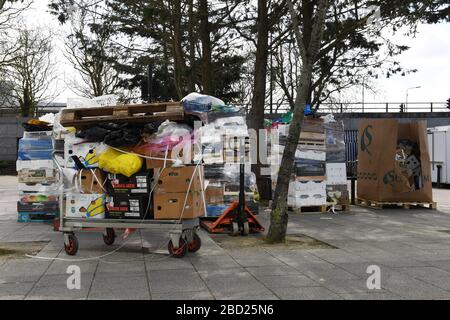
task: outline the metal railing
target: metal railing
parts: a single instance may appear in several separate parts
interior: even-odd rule
[[[426,112],[449,112],[450,110],[446,102],[408,102],[408,104],[401,102],[349,102],[340,102],[336,103],[323,103],[319,106],[318,111],[320,113],[403,113]],[[279,105],[270,107],[270,105],[265,106],[265,111],[267,114],[276,113],[278,114],[285,113],[290,110],[290,105],[286,103]],[[241,105],[248,110],[250,107],[249,103],[248,104]]]

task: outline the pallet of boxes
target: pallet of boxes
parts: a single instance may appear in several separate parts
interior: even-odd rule
[[[29,123],[24,125],[25,129],[23,136],[19,141],[18,146],[18,159],[16,163],[16,168],[18,175],[18,179],[19,201],[17,202],[18,222],[39,222],[52,221],[55,216],[59,214],[59,190],[58,173],[56,168],[52,159],[53,147],[54,141],[53,141],[51,128],[44,125],[38,121],[34,121],[40,123],[34,125]]]
[[[347,188],[344,135],[342,122],[325,122],[320,118],[306,118],[302,123],[302,129],[296,151],[294,163],[294,171],[289,185],[288,204],[290,210],[298,213],[309,212],[348,211],[349,207],[349,193]],[[271,163],[280,163],[289,128],[288,124],[278,124],[280,145],[272,148]],[[277,168],[272,173],[273,188],[276,188]],[[275,155],[278,160],[273,159]]]
[[[430,156],[428,151],[427,130],[426,120],[400,124],[397,120],[387,119],[382,120],[364,120],[359,122],[358,145],[358,169],[357,192],[358,196],[357,203],[361,205],[376,209],[381,209],[394,206],[408,209],[412,207],[424,207],[436,210],[436,204],[433,200],[432,189]]]

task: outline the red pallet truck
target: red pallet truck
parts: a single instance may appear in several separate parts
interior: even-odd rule
[[[247,235],[250,233],[256,233],[263,232],[264,228],[255,215],[245,206],[245,180],[243,152],[243,144],[241,144],[240,180],[239,189],[239,200],[232,203],[228,209],[223,212],[220,216],[212,220],[209,218],[201,219],[200,225],[210,233],[229,233],[234,236],[241,235]]]

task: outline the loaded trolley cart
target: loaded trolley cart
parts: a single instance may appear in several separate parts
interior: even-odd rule
[[[64,194],[63,187],[59,198],[60,204],[60,214],[59,231],[64,233],[64,246],[65,252],[69,255],[76,255],[79,247],[79,243],[75,233],[88,229],[103,230],[103,240],[106,245],[110,245],[114,244],[116,236],[115,229],[139,229],[165,231],[169,233],[170,239],[168,245],[169,254],[178,258],[182,257],[188,252],[195,252],[199,250],[201,246],[201,240],[197,233],[199,228],[199,219],[167,220],[130,220],[108,219],[92,219],[68,217],[67,215],[65,201],[68,201]],[[61,166],[55,156],[54,159],[55,163],[60,173],[60,178],[63,175]]]

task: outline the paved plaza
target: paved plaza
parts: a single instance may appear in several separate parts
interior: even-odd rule
[[[292,236],[307,236],[327,244],[318,248],[292,244],[271,246],[261,245],[255,246],[239,245],[239,239],[228,240],[222,236],[211,237],[204,231],[199,232],[203,245],[198,253],[189,253],[182,259],[170,258],[167,252],[167,235],[147,232],[135,232],[126,241],[118,238],[113,246],[105,246],[99,232],[83,232],[77,234],[80,244],[78,256],[68,257],[63,250],[63,235],[53,231],[51,223],[17,223],[16,202],[18,197],[16,177],[4,176],[0,178],[0,245],[22,245],[25,252],[12,256],[0,255],[0,299],[242,299],[450,299],[450,190],[434,190],[435,199],[438,203],[438,210],[418,209],[391,209],[379,211],[352,205],[350,214],[318,214],[290,215],[288,233]],[[69,290],[67,286],[67,268],[70,264],[81,268],[81,288]],[[376,265],[380,268],[381,288],[370,290],[367,286],[367,267]],[[37,246],[37,258],[31,258],[24,255]],[[264,225],[268,225],[268,211],[259,215]]]

